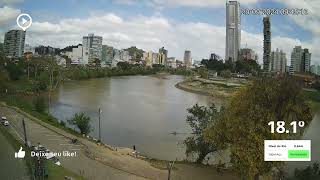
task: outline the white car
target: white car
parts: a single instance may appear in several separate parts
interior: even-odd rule
[[[7,120],[7,119],[4,115],[1,119],[4,121]]]
[[[9,123],[6,119],[3,123],[4,126],[9,126]]]

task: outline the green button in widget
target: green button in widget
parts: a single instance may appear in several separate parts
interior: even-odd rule
[[[310,151],[308,150],[288,150],[288,158],[291,159],[300,159],[309,158],[310,154]]]

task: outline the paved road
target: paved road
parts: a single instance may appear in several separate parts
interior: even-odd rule
[[[28,140],[34,145],[38,143],[43,145],[53,152],[70,151],[78,153],[76,157],[65,157],[59,158],[63,166],[64,167],[90,180],[117,180],[119,179],[124,180],[128,179],[133,180],[147,179],[162,180],[167,179],[167,170],[161,170],[150,165],[150,163],[141,159],[135,158],[129,155],[131,150],[127,149],[119,149],[116,151],[110,149],[103,146],[99,146],[93,142],[83,138],[76,138],[81,142],[76,145],[70,143],[71,139],[76,137],[60,129],[43,122],[16,108],[9,107],[5,106],[0,103],[0,115],[7,117],[11,125],[12,130],[22,139],[23,135],[22,124],[22,118],[25,119]],[[199,167],[191,165],[177,164],[171,174],[173,180],[191,180],[195,179],[208,180],[216,179],[223,180],[238,180],[238,178],[231,173],[226,173],[222,175],[217,174],[216,171],[209,167]]]
[[[10,122],[10,124],[14,130],[21,138],[23,137],[22,122],[22,118],[25,118],[27,133],[28,140],[35,146],[38,142],[46,147],[51,151],[55,152],[70,151],[78,153],[76,157],[63,157],[59,158],[63,166],[68,169],[78,174],[82,174],[85,178],[98,180],[115,179],[115,180],[119,179],[123,180],[128,179],[146,179],[141,177],[127,173],[123,171],[105,165],[95,160],[91,159],[86,156],[86,147],[83,145],[75,145],[70,143],[70,139],[44,127],[41,125],[33,121],[14,110],[10,108],[1,106],[0,109],[0,116],[6,116]]]

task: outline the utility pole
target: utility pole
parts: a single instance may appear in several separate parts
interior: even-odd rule
[[[101,108],[99,108],[99,142],[101,142]]]
[[[171,164],[170,161],[167,165],[168,171],[168,180],[170,180],[171,176],[171,171],[174,165],[175,161],[174,160]]]
[[[28,146],[27,139],[26,128],[24,119],[23,117],[22,122],[24,134],[25,145]]]

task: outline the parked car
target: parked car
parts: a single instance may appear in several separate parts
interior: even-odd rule
[[[8,119],[4,116],[2,117],[1,118],[2,121],[4,121]]]
[[[9,126],[9,123],[6,119],[3,123],[4,126]]]

